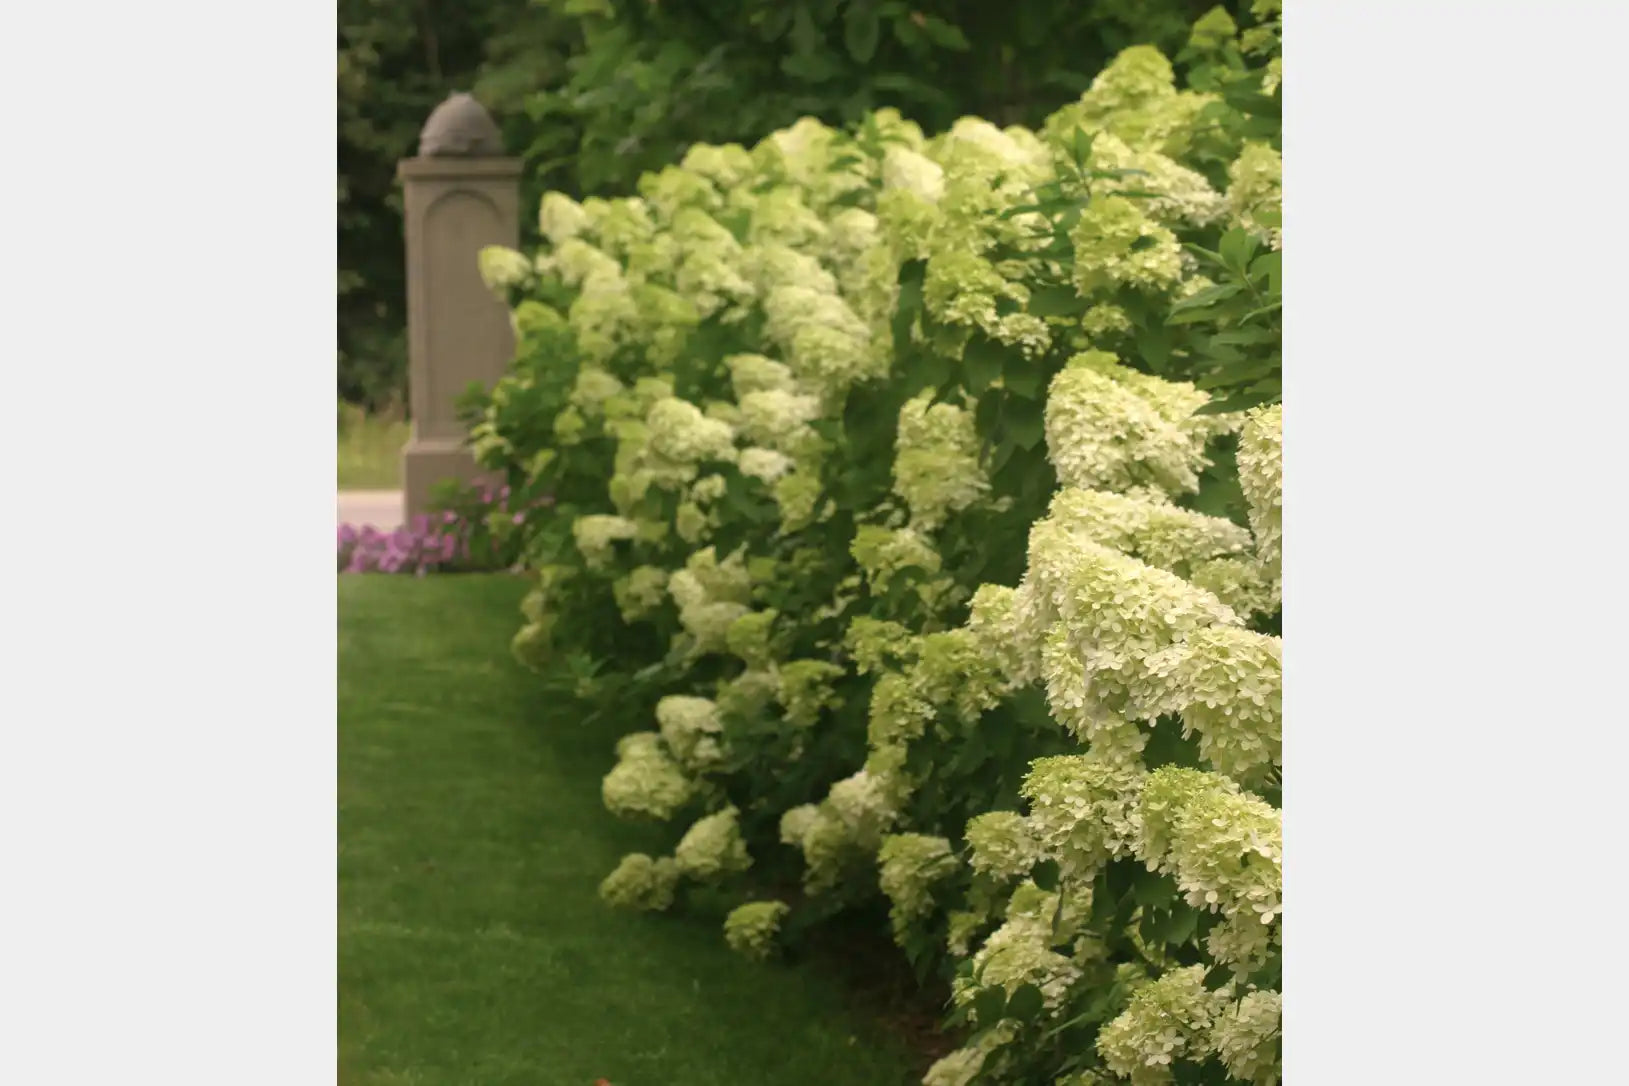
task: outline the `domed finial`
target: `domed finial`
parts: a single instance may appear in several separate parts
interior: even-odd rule
[[[455,93],[438,106],[430,115],[421,131],[418,153],[420,157],[501,157],[504,153],[500,131],[484,107],[468,93]]]

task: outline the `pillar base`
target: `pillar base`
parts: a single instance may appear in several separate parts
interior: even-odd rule
[[[429,513],[432,496],[439,487],[450,480],[466,485],[477,483],[485,477],[474,461],[470,451],[460,439],[427,439],[413,438],[403,450],[403,500],[406,522],[410,524],[415,516]]]

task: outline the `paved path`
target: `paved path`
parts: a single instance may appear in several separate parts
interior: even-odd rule
[[[349,524],[359,527],[370,525],[382,531],[392,531],[403,523],[403,498],[400,491],[347,491],[338,493],[336,497],[336,524]]]

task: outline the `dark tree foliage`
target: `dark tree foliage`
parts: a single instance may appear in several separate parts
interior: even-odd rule
[[[395,162],[413,151],[419,127],[433,106],[453,90],[473,90],[503,125],[509,146],[528,163],[522,206],[533,206],[547,188],[580,196],[630,192],[640,173],[676,161],[692,142],[749,144],[805,115],[840,125],[889,105],[933,132],[968,114],[1003,124],[1034,124],[1085,89],[1106,61],[1128,45],[1150,42],[1175,55],[1192,25],[1216,0],[914,0],[459,0],[339,0],[339,394],[374,408],[403,398],[404,365],[402,236]]]

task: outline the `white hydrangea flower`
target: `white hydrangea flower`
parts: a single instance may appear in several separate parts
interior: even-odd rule
[[[667,598],[667,571],[653,566],[645,565],[636,568],[613,584],[613,593],[620,612],[625,622],[632,623],[654,612]]]
[[[606,401],[625,392],[625,386],[615,376],[595,366],[584,366],[578,372],[569,400],[584,416],[593,417],[599,416]]]
[[[701,478],[691,485],[688,493],[689,499],[701,506],[710,506],[723,498],[727,491],[727,482],[722,475],[713,474]]]
[[[872,586],[884,586],[897,572],[910,567],[916,567],[931,575],[938,572],[941,566],[940,556],[922,534],[912,529],[891,529],[876,525],[860,525],[850,549]]]
[[[1110,1070],[1130,1080],[1133,1086],[1162,1086],[1172,1081],[1172,1062],[1183,1059],[1201,1062],[1209,1055],[1208,1032],[1222,1005],[1219,997],[1204,987],[1205,966],[1199,965],[1173,970],[1137,990],[1123,1013],[1100,1030],[1096,1047]]]
[[[830,230],[822,218],[807,206],[798,190],[790,187],[782,187],[760,194],[755,202],[748,231],[749,241],[754,244],[780,243],[796,248],[818,248],[824,244]]]
[[[1148,659],[1148,672],[1158,691],[1148,699],[1167,713],[1181,713],[1185,729],[1199,732],[1201,756],[1219,772],[1241,780],[1253,780],[1264,770],[1282,764],[1282,640],[1232,626],[1215,626],[1194,631],[1185,640]]]
[[[602,798],[607,809],[619,817],[668,820],[692,798],[693,786],[691,781],[668,755],[658,734],[653,732],[627,736],[618,746],[619,761],[602,781]]]
[[[700,819],[690,827],[676,848],[674,857],[682,874],[697,880],[712,880],[747,870],[752,863],[739,829],[738,812],[731,807]]]
[[[972,1086],[980,1080],[980,1075],[989,1056],[998,1049],[1012,1042],[1018,1032],[1012,1023],[1003,1023],[993,1029],[983,1033],[969,1046],[957,1049],[935,1062],[924,1075],[921,1086]]]
[[[595,514],[576,518],[572,525],[572,532],[577,548],[590,568],[599,569],[607,568],[614,554],[614,542],[635,539],[638,533],[638,524],[629,518],[610,515]]]
[[[487,246],[478,253],[478,264],[480,275],[488,288],[495,291],[502,291],[511,287],[523,285],[530,280],[534,272],[534,263],[522,254],[503,246]]]
[[[905,745],[924,734],[926,726],[934,717],[933,706],[923,698],[903,673],[890,672],[883,674],[873,689],[869,707],[868,728],[868,742],[872,751]]]
[[[930,203],[937,201],[944,193],[944,170],[933,160],[907,147],[892,144],[885,152],[882,168],[882,183],[886,189],[902,189]]]
[[[779,825],[779,835],[782,843],[801,847],[804,838],[818,817],[819,811],[816,804],[804,804],[787,810],[782,816]]]
[[[784,364],[758,354],[737,354],[725,357],[724,362],[730,374],[733,391],[738,402],[753,392],[772,391],[792,393],[797,392],[796,381],[791,369]]]
[[[739,657],[751,667],[768,667],[771,659],[770,635],[779,612],[771,610],[749,612],[736,619],[726,634],[726,642],[729,652]]]
[[[1141,794],[1147,775],[1139,768],[1110,762],[1091,754],[1055,756],[1034,760],[1021,791],[1030,802],[1029,829],[1044,854],[1056,860],[1069,879],[1089,883],[1100,868],[1112,859],[1131,857],[1142,842]]]
[[[910,643],[911,634],[902,624],[861,615],[852,619],[845,635],[844,644],[854,660],[858,673],[863,674],[881,670],[887,660],[907,650]]]
[[[637,341],[641,324],[641,315],[628,282],[618,274],[596,274],[584,281],[568,312],[568,320],[584,360],[591,364],[605,365],[626,345]]]
[[[741,185],[754,174],[754,165],[750,154],[742,145],[732,143],[723,145],[696,144],[691,146],[680,162],[680,168],[707,178],[721,191],[728,191]]]
[[[777,243],[747,246],[742,259],[742,271],[762,297],[766,298],[776,289],[786,287],[798,287],[820,294],[833,294],[839,289],[833,274],[823,267],[817,257]]]
[[[896,935],[909,929],[912,923],[932,911],[934,886],[956,872],[959,866],[948,841],[941,837],[910,833],[885,836],[878,854],[880,887],[892,904],[891,915]]]
[[[790,910],[789,906],[779,901],[763,901],[744,904],[736,908],[725,918],[724,929],[726,942],[732,950],[752,960],[766,961],[774,952],[781,923]]]
[[[1010,993],[1027,982],[1040,989],[1046,1010],[1055,1011],[1061,1007],[1083,975],[1080,966],[1067,956],[1052,949],[1052,918],[1058,895],[1040,893],[1031,885],[1027,894],[1015,894],[1015,901],[1030,908],[1009,908],[1006,922],[996,929],[973,956],[974,979],[958,977],[953,986],[953,998],[959,1006],[971,1007],[978,990],[999,986]],[[995,1023],[974,1021],[977,1026],[989,1026]]]
[[[789,349],[795,344],[799,334],[813,328],[823,328],[840,333],[849,338],[864,340],[869,337],[869,330],[836,291],[823,291],[800,285],[785,285],[774,288],[764,301],[765,335],[784,349]],[[794,360],[792,369],[798,369]]]
[[[682,209],[690,208],[710,211],[722,207],[722,199],[717,189],[707,178],[696,172],[678,166],[669,166],[657,171],[644,174],[638,181],[639,194],[654,213],[658,221],[671,223]]]
[[[1097,169],[1138,171],[1123,178],[1108,182],[1101,187],[1104,192],[1136,191],[1154,194],[1152,199],[1141,199],[1137,202],[1155,219],[1172,227],[1180,225],[1207,226],[1220,222],[1229,212],[1229,200],[1216,191],[1202,175],[1181,165],[1156,150],[1134,150],[1113,134],[1099,133],[1093,144],[1092,164]]]
[[[716,703],[709,699],[684,695],[669,695],[658,701],[655,712],[662,738],[679,764],[690,771],[699,771],[715,767],[723,757],[721,745],[722,727]]]
[[[735,453],[733,428],[723,421],[706,417],[695,405],[679,398],[667,398],[654,405],[646,419],[649,435],[649,448],[654,455],[671,464],[695,465],[707,461],[733,461]]]
[[[1280,227],[1263,227],[1258,220],[1265,213],[1279,214],[1282,210],[1282,158],[1279,152],[1264,144],[1251,143],[1246,145],[1229,169],[1228,205],[1235,219],[1247,228],[1264,234],[1271,248],[1277,250],[1282,248],[1282,231]]]
[[[990,485],[979,460],[980,444],[972,413],[952,403],[934,403],[931,389],[906,402],[899,412],[892,488],[910,507],[913,527],[929,533],[941,526],[950,514],[961,512],[988,494]]]
[[[1172,232],[1144,214],[1138,206],[1124,197],[1109,196],[1093,199],[1069,234],[1075,257],[1073,280],[1083,298],[1105,288],[1130,287],[1159,294],[1174,289],[1182,277],[1180,245]]]
[[[1211,593],[1241,616],[1273,613],[1280,608],[1280,584],[1265,564],[1249,556],[1219,558],[1196,564],[1190,570],[1189,579],[1195,586]]]
[[[830,806],[848,826],[856,828],[858,837],[878,838],[898,818],[898,810],[890,790],[890,782],[863,769],[832,786],[827,801]]]
[[[785,711],[785,722],[795,728],[811,728],[816,724],[824,711],[841,703],[832,690],[834,682],[845,674],[843,669],[827,661],[814,659],[794,660],[777,668],[779,683],[778,698]]]
[[[1237,1002],[1226,1007],[1215,1017],[1210,1039],[1218,1057],[1232,1078],[1256,1086],[1277,1086],[1281,1076],[1281,1032],[1282,998],[1280,992],[1263,990],[1248,993]]]
[[[1037,665],[1032,648],[1020,628],[1017,611],[1018,591],[1006,586],[987,584],[979,587],[970,602],[967,629],[982,651],[1014,687],[1033,681],[1037,674]]]
[[[758,447],[751,447],[741,450],[737,465],[742,474],[769,483],[773,483],[792,470],[795,462],[789,457],[777,450]]]
[[[1241,791],[1233,781],[1219,774],[1165,766],[1149,776],[1140,801],[1141,853],[1151,867],[1170,873],[1192,907],[1211,909],[1241,923],[1224,936],[1235,945],[1264,952],[1270,933],[1262,930],[1275,923],[1282,910],[1281,885],[1282,841],[1280,813],[1260,799]]]
[[[965,834],[970,853],[970,864],[975,871],[1003,881],[1025,877],[1039,860],[1039,849],[1023,816],[1014,811],[993,811],[974,817],[966,826]]]
[[[591,229],[591,218],[581,205],[565,194],[552,191],[543,196],[540,204],[538,221],[541,234],[556,246]]]
[[[821,404],[817,397],[782,389],[759,389],[747,393],[739,399],[740,419],[739,426],[742,437],[754,445],[794,454],[813,434],[809,424],[821,417]]]
[[[1276,571],[1281,558],[1282,538],[1282,406],[1277,405],[1252,411],[1241,430],[1237,455],[1240,483],[1249,507],[1249,519],[1255,538],[1258,557]]]
[[[563,242],[545,260],[541,270],[549,271],[558,276],[566,286],[580,288],[595,280],[605,287],[623,279],[623,269],[617,259],[581,238],[571,238]]]
[[[611,200],[589,198],[583,202],[582,208],[589,225],[584,232],[593,236],[605,252],[621,259],[627,259],[636,247],[649,242],[655,231],[655,226],[645,202],[636,196]]]
[[[1095,351],[1076,356],[1053,378],[1045,410],[1045,429],[1049,455],[1063,485],[1088,490],[1122,491],[1151,483],[1177,493],[1197,490],[1199,472],[1209,463],[1205,455],[1206,436],[1183,423],[1208,401],[1208,396],[1184,384],[1163,381],[1158,385],[1136,382],[1111,354]]]
[[[599,897],[613,907],[655,911],[663,911],[672,906],[679,875],[677,864],[670,858],[653,859],[646,854],[634,853],[623,857],[617,868],[608,875],[599,886]]]
[[[1168,500],[1148,501],[1144,497],[1067,487],[1056,493],[1049,510],[1049,517],[1090,541],[1124,552],[1155,567],[1180,574],[1214,558],[1244,554],[1252,544],[1249,532],[1225,519],[1196,513],[1171,504]]]

